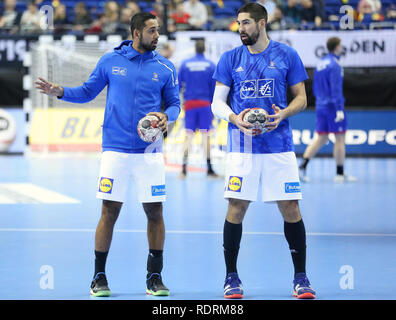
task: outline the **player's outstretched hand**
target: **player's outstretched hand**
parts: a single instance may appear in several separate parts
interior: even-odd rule
[[[161,130],[163,133],[167,132],[168,128],[168,117],[166,113],[158,112],[151,112],[146,115],[151,115],[156,116],[159,120],[158,126]]]
[[[275,114],[271,115],[267,115],[267,117],[270,121],[267,122],[265,126],[266,129],[267,127],[267,132],[269,132],[275,130],[278,126],[280,122],[284,119],[283,110],[274,104],[273,103],[272,107],[274,110]]]
[[[40,90],[41,93],[46,94],[50,96],[54,96],[61,97],[63,96],[64,90],[60,85],[53,83],[49,82],[43,78],[39,77],[37,81],[35,81],[35,88]]]
[[[231,122],[235,125],[245,134],[250,136],[254,136],[253,129],[254,126],[250,123],[243,120],[244,116],[250,109],[248,108],[249,109],[244,109],[242,112],[237,115],[236,114],[232,114],[230,117],[230,122]]]

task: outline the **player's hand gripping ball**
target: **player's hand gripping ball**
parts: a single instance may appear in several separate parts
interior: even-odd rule
[[[246,122],[253,124],[255,126],[251,129],[253,130],[253,134],[258,135],[263,133],[267,131],[265,127],[266,124],[268,120],[267,116],[268,114],[264,109],[260,108],[253,108],[250,110],[244,115],[243,120]]]
[[[142,140],[146,142],[151,143],[156,141],[162,137],[162,132],[160,128],[158,126],[159,120],[156,116],[152,115],[148,115],[144,117],[138,122],[137,130],[139,135],[139,136]]]

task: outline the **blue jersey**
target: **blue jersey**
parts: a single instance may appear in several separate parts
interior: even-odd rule
[[[161,112],[161,101],[164,105],[164,111],[168,116],[168,121],[176,121],[180,111],[179,88],[175,69],[172,63],[154,51],[151,51],[141,54],[132,48],[132,41],[124,41],[114,51],[106,54],[100,59],[88,80],[78,87],[64,87],[64,93],[62,100],[77,103],[84,103],[93,99],[108,85],[103,127],[102,151],[115,151],[129,153],[144,153],[149,144],[140,139],[137,132],[137,122],[149,112]]]
[[[204,54],[196,54],[195,56],[182,62],[178,73],[180,89],[184,88],[185,90],[183,94],[185,101],[192,100],[202,100],[210,102],[211,104],[212,100],[216,81],[212,78],[215,68],[215,64],[211,61],[205,58]]]
[[[333,112],[339,110],[344,110],[344,106],[345,100],[343,94],[343,70],[338,61],[339,57],[331,53],[329,53],[320,60],[314,72],[313,85],[313,90],[316,100],[316,109],[327,109]]]
[[[230,87],[229,99],[231,108],[236,115],[245,109],[258,107],[264,109],[270,114],[274,114],[272,107],[273,103],[282,109],[287,108],[287,87],[308,79],[303,63],[295,50],[284,44],[270,40],[268,47],[260,54],[251,54],[246,46],[241,46],[226,52],[222,55],[215,71],[214,78],[218,81]],[[274,153],[294,151],[292,133],[288,119],[284,119],[274,131],[255,136],[251,139],[246,137],[233,123],[228,123],[228,152],[263,153]]]

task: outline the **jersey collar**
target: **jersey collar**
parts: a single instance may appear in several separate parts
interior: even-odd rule
[[[247,53],[253,56],[257,56],[261,55],[266,54],[272,45],[273,41],[269,39],[269,41],[268,45],[264,51],[257,53],[251,53],[246,45],[242,45],[244,46],[244,51],[245,49]]]

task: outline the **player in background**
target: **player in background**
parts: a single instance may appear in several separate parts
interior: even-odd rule
[[[306,107],[307,101],[304,82],[308,77],[302,62],[296,51],[287,45],[268,39],[266,32],[268,14],[264,7],[256,3],[248,3],[239,8],[237,20],[242,46],[226,52],[222,55],[216,69],[214,77],[217,81],[212,106],[214,115],[229,122],[226,163],[225,188],[224,196],[228,199],[228,209],[224,225],[223,236],[224,255],[226,267],[226,277],[224,285],[224,298],[243,298],[242,284],[237,271],[237,260],[242,234],[242,223],[250,202],[257,200],[258,192],[261,183],[261,197],[263,202],[276,202],[284,220],[284,233],[289,246],[294,267],[293,295],[299,298],[315,298],[315,292],[311,287],[306,274],[306,230],[300,212],[298,200],[302,199],[297,161],[295,156],[291,129],[287,117],[297,114]],[[251,125],[243,120],[244,114],[254,107],[263,108],[269,113],[268,117],[271,121],[266,124],[267,132],[259,135],[254,135]],[[294,98],[287,104],[287,89],[289,85]],[[272,260],[271,253],[267,253],[267,261]],[[271,290],[263,283],[267,294]],[[229,96],[230,105],[226,104]]]
[[[319,62],[314,72],[313,86],[313,90],[316,100],[316,129],[317,135],[313,142],[307,147],[303,155],[303,159],[300,165],[300,179],[305,182],[309,182],[310,180],[307,174],[307,167],[310,160],[315,156],[322,146],[328,142],[329,133],[335,134],[335,141],[333,149],[333,154],[336,164],[336,174],[334,178],[334,182],[353,182],[357,180],[355,177],[344,174],[344,164],[346,152],[345,147],[345,133],[347,129],[347,121],[344,108],[345,100],[343,94],[343,69],[339,62],[342,49],[341,39],[337,37],[332,37],[327,40],[327,44],[328,54],[323,57]]]
[[[142,12],[131,17],[131,28],[132,40],[123,41],[114,51],[106,54],[101,58],[88,80],[78,87],[63,87],[41,78],[35,85],[42,93],[75,103],[85,103],[93,99],[108,85],[108,91],[103,125],[102,152],[97,198],[103,199],[101,215],[95,234],[95,270],[89,293],[94,296],[110,296],[105,270],[106,262],[111,243],[115,223],[119,215],[123,203],[126,199],[128,186],[131,180],[136,180],[136,193],[147,217],[147,231],[149,250],[147,265],[146,293],[154,295],[169,295],[169,289],[163,284],[161,274],[163,266],[163,250],[165,235],[162,202],[166,200],[165,179],[165,166],[160,144],[155,148],[140,139],[137,132],[138,121],[147,114],[159,117],[159,126],[165,134],[167,128],[167,124],[176,120],[180,111],[179,88],[177,82],[176,70],[171,62],[155,52],[159,36],[159,26],[156,16]],[[164,106],[164,112],[160,111],[162,101]]]
[[[185,178],[187,173],[187,163],[189,150],[197,128],[202,135],[202,145],[206,157],[207,167],[207,176],[212,177],[217,177],[217,174],[212,170],[210,151],[211,147],[210,142],[210,131],[212,128],[213,115],[210,107],[212,100],[216,81],[212,78],[215,68],[215,64],[204,56],[205,48],[205,43],[203,39],[198,39],[195,44],[196,55],[189,59],[183,61],[181,65],[178,73],[180,89],[183,95],[185,115],[185,120],[186,138],[184,146],[182,169],[179,178]]]

